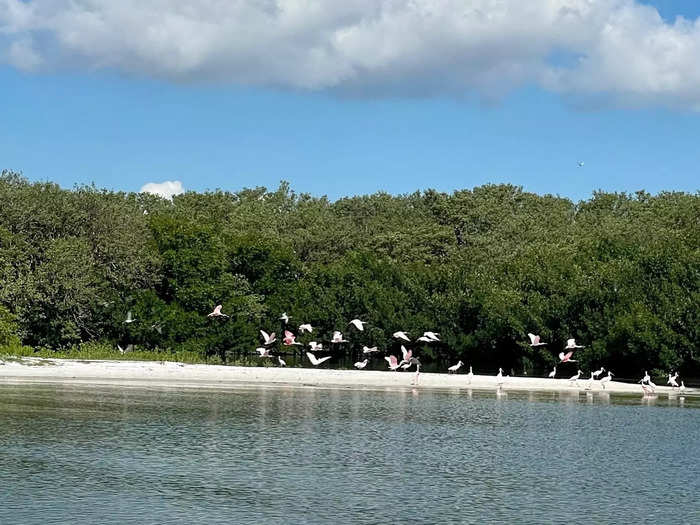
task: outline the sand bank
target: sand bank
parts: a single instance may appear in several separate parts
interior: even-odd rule
[[[0,365],[0,383],[17,382],[65,382],[101,384],[161,384],[186,387],[251,385],[255,384],[276,385],[367,387],[411,387],[415,376],[415,372],[402,372],[305,368],[244,367],[189,364],[166,362],[122,361],[88,361],[57,359],[24,358],[19,360],[9,360]],[[495,376],[474,375],[471,379],[465,374],[420,373],[419,385],[422,388],[448,389],[461,388],[487,389],[494,390],[499,387]],[[589,379],[582,379],[576,383],[569,380],[527,377],[503,378],[502,390],[541,391],[587,391],[589,386]],[[605,392],[642,394],[641,385],[612,381],[605,384]],[[590,384],[591,391],[603,391],[603,385],[597,380]],[[670,387],[657,386],[656,393],[674,393]],[[693,389],[687,389],[686,394],[700,393]]]

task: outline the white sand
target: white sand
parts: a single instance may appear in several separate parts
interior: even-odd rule
[[[55,359],[24,358],[20,360],[9,360],[0,366],[0,383],[33,382],[56,382],[100,384],[159,385],[190,387],[217,387],[251,385],[335,386],[364,388],[389,387],[411,387],[416,372],[403,372],[306,368],[240,367],[231,366],[197,365],[168,362],[120,361],[87,361]],[[419,387],[440,389],[469,388],[494,390],[498,388],[495,376],[474,375],[470,383],[466,374],[420,373]],[[579,380],[577,384],[565,379],[556,379],[525,377],[513,377],[503,379],[502,390],[539,391],[586,391],[589,383],[588,379]],[[605,392],[642,394],[641,385],[610,381],[605,386]],[[603,391],[600,381],[595,380],[591,387],[591,391]],[[656,393],[672,393],[671,387],[657,386]],[[686,394],[699,394],[698,389],[687,389]]]

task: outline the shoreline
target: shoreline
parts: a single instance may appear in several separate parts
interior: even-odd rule
[[[187,388],[215,388],[243,386],[275,386],[367,388],[413,388],[414,372],[404,372],[307,368],[248,367],[149,361],[91,361],[26,357],[4,362],[0,367],[0,384],[35,383],[68,383],[101,385],[168,386]],[[596,379],[588,390],[589,379],[580,379],[577,385],[566,379],[557,379],[526,377],[503,378],[502,391],[524,391],[592,392],[642,394],[641,385],[614,381],[607,382],[604,390],[600,381]],[[495,376],[474,375],[470,382],[467,374],[421,373],[418,388],[425,389],[456,389],[499,390]],[[656,394],[679,395],[679,391],[667,386],[656,386]],[[687,388],[684,395],[699,395],[700,390]]]

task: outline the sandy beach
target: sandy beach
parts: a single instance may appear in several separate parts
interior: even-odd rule
[[[388,387],[412,387],[415,372],[405,372],[295,368],[248,367],[187,364],[172,362],[126,361],[88,361],[57,359],[24,358],[19,360],[9,360],[0,365],[0,382],[49,382],[138,385],[162,385],[186,387],[214,387],[259,385],[331,386],[365,388]],[[494,390],[498,388],[495,376],[474,375],[471,382],[466,374],[420,373],[419,387],[427,389],[485,389]],[[503,380],[502,390],[539,391],[588,391],[589,379],[582,379],[575,383],[565,379],[556,379],[525,377],[508,377]],[[641,385],[612,381],[605,384],[605,392],[642,394]],[[656,393],[678,394],[669,387],[657,386]],[[601,382],[597,380],[590,385],[590,391],[603,391]],[[685,394],[697,394],[696,389],[687,389]]]

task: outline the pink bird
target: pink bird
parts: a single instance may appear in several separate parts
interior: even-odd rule
[[[562,363],[569,362],[578,362],[575,360],[571,359],[571,358],[573,354],[573,350],[565,354],[564,352],[559,353],[559,358]]]
[[[301,345],[301,343],[295,342],[295,337],[293,333],[287,330],[285,330],[284,334],[285,336],[283,340],[283,344],[287,346],[296,345]]]
[[[212,312],[207,315],[209,317],[224,317],[228,318],[229,316],[225,314],[221,313],[222,305],[217,305]]]
[[[531,342],[530,346],[533,347],[547,345],[547,343],[541,342],[540,336],[531,333],[527,333],[528,337],[530,338]]]
[[[269,334],[261,329],[260,332],[264,340],[264,345],[269,345],[273,344],[276,340],[276,337],[274,332],[270,334]]]
[[[405,348],[406,347],[402,345],[401,347],[402,355],[403,358],[401,363],[400,364],[407,362],[409,362],[413,356],[412,354],[412,350],[409,350]]]
[[[385,355],[385,359],[388,363],[389,369],[395,371],[399,368],[399,364],[396,356],[392,355],[391,355],[387,357]]]

